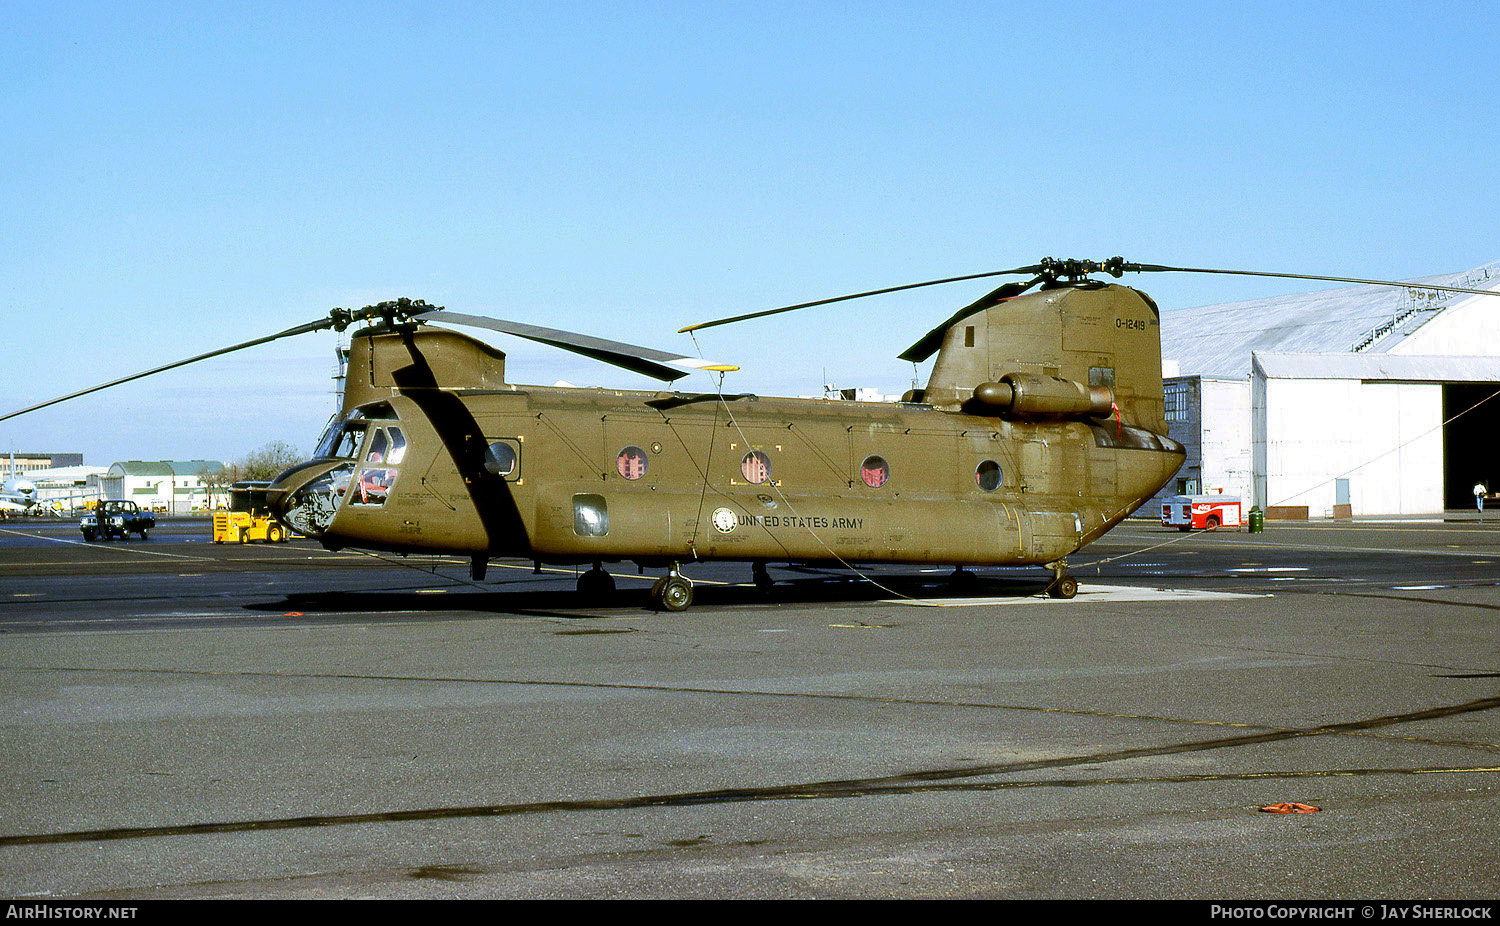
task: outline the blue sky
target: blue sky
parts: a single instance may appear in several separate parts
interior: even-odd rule
[[[921,3],[0,3],[0,285],[5,286],[2,411],[320,317],[330,309],[408,295],[452,308],[709,356],[741,365],[725,388],[767,394],[814,394],[824,381],[902,391],[914,370],[894,357],[938,320],[987,289],[982,280],[703,332],[697,346],[675,330],[694,321],[847,292],[1024,264],[1051,255],[1398,279],[1464,269],[1499,258],[1500,7],[1493,3]],[[82,451],[90,464],[133,458],[236,458],[274,439],[309,449],[332,408],[333,334],[320,334],[244,352],[0,424],[0,449]],[[654,388],[652,380],[496,334],[512,381]],[[1168,309],[1309,288],[1267,280],[1128,276]]]

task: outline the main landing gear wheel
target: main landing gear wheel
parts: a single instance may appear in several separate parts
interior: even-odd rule
[[[603,569],[597,562],[591,570],[580,575],[577,582],[577,590],[580,595],[592,601],[601,601],[613,595],[615,588],[615,583],[613,577]]]
[[[674,563],[668,575],[658,580],[652,587],[651,596],[653,604],[657,609],[672,612],[686,611],[692,604],[694,594],[692,582],[680,574]]]
[[[965,592],[974,590],[979,580],[976,574],[960,566],[955,566],[954,572],[948,578],[948,584],[952,590]]]
[[[1056,599],[1071,599],[1076,596],[1078,589],[1078,581],[1066,572],[1066,564],[1064,560],[1060,560],[1054,563],[1048,564],[1053,571],[1054,577],[1047,587],[1046,591],[1049,596]]]

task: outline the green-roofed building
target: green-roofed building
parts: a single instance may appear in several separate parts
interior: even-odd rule
[[[170,514],[179,514],[210,510],[223,499],[214,497],[214,477],[225,469],[223,462],[208,460],[167,461],[146,461],[132,460],[116,462],[99,478],[99,491],[103,498],[135,501],[143,508]]]

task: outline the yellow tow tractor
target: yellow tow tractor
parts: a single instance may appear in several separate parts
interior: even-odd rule
[[[234,542],[245,543],[253,541],[276,543],[288,541],[290,530],[272,514],[267,503],[266,488],[270,482],[236,482],[230,488],[228,509],[217,509],[213,515],[213,543]]]

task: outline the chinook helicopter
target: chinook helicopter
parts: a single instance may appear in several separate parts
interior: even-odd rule
[[[362,325],[351,333],[343,401],[308,460],[281,473],[267,490],[271,507],[284,522],[328,548],[463,555],[479,581],[492,557],[592,566],[578,577],[578,591],[596,599],[614,591],[605,563],[627,561],[666,571],[650,591],[655,608],[681,612],[693,603],[693,587],[680,565],[705,560],[749,562],[756,586],[770,585],[766,563],[1040,566],[1051,571],[1046,594],[1069,599],[1079,590],[1066,559],[1129,515],[1172,479],[1186,456],[1164,422],[1159,309],[1146,293],[1093,276],[1152,271],[1216,273],[1400,286],[1390,281],[1048,258],[1035,265],[846,295],[688,326],[684,332],[885,293],[996,276],[1019,276],[952,314],[899,356],[915,364],[937,355],[929,381],[894,403],[761,397],[757,395],[519,385],[506,382],[505,353],[444,325],[472,326],[546,343],[671,383],[695,370],[725,373],[736,367],[574,333],[459,313],[409,298],[330,313],[329,317],[123,378],[0,417],[5,419],[129,381],[292,335]]]

